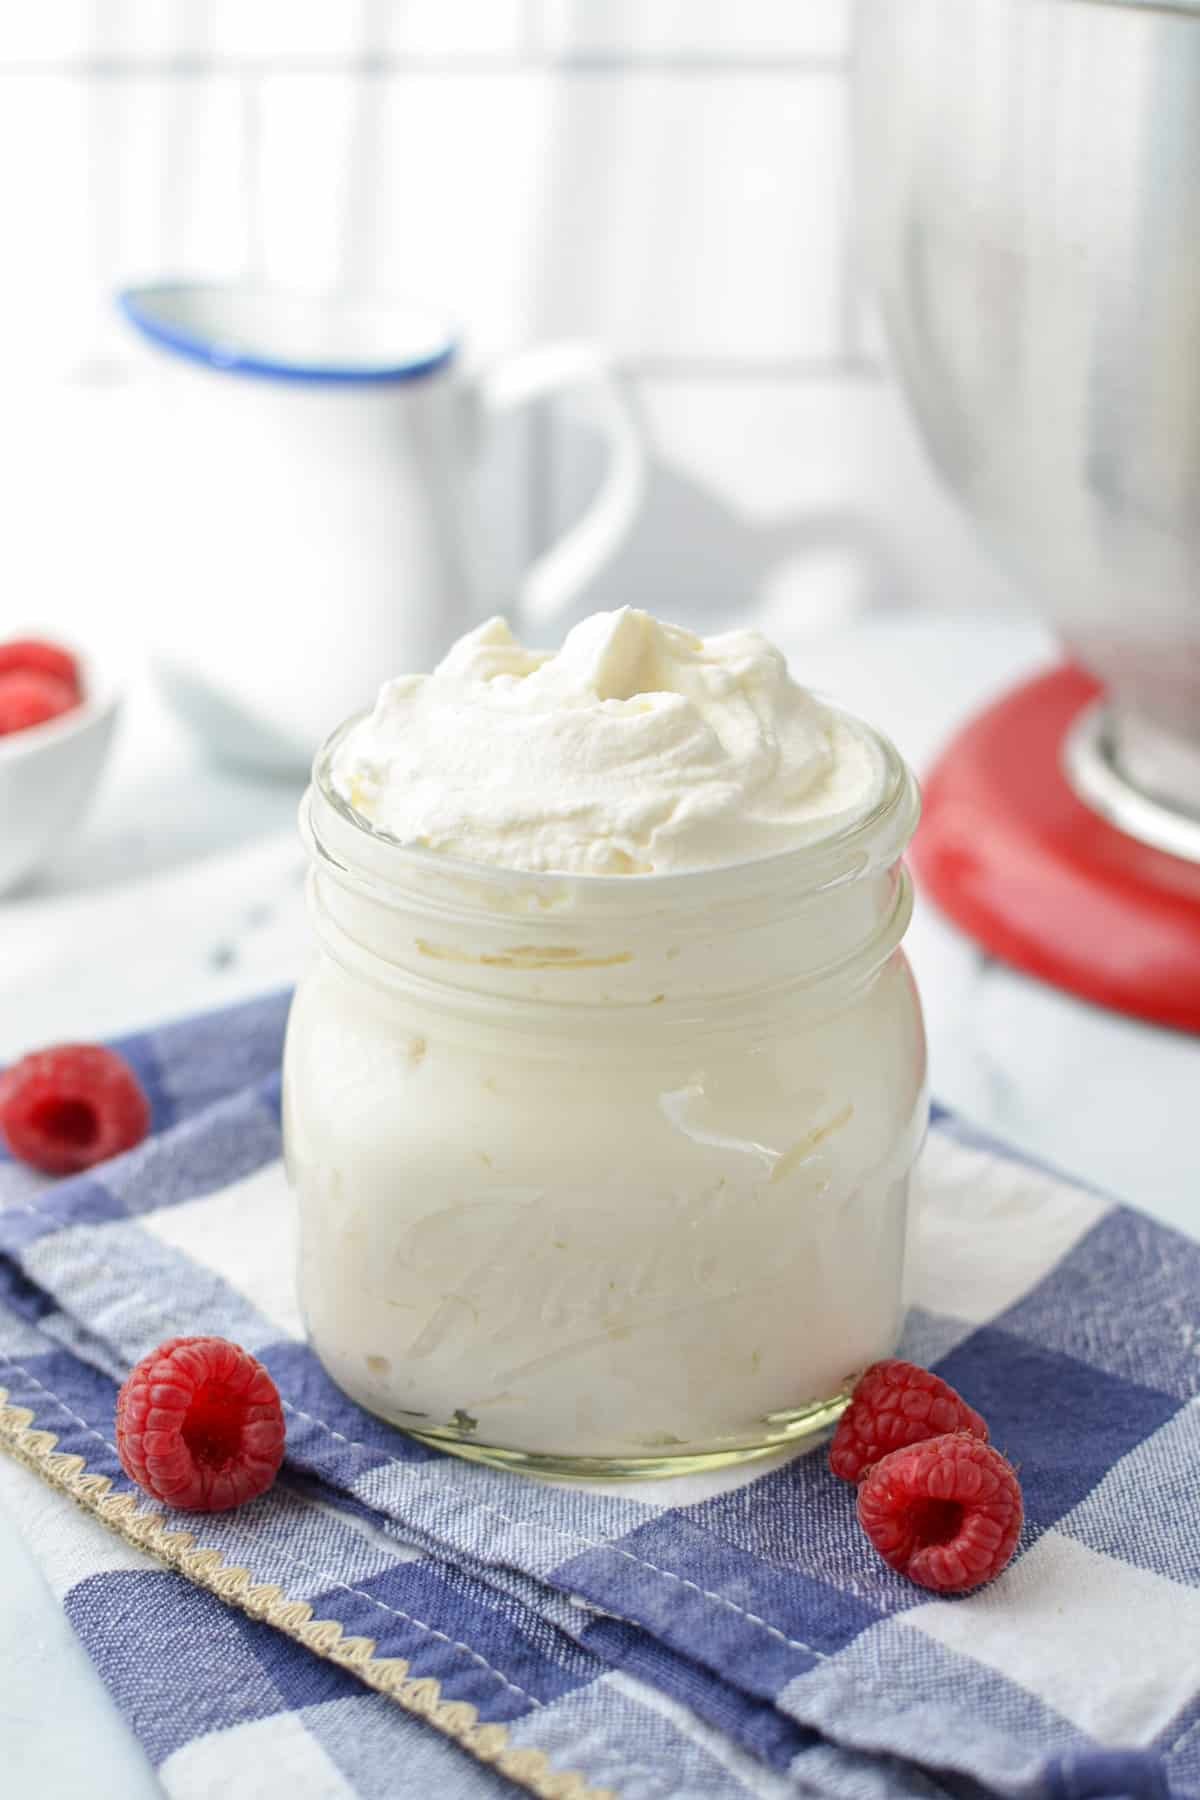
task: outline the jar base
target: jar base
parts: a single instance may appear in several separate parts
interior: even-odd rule
[[[410,1436],[431,1448],[445,1451],[465,1459],[522,1474],[559,1480],[625,1480],[652,1479],[701,1473],[765,1457],[787,1447],[800,1444],[833,1426],[847,1407],[851,1393],[847,1390],[825,1401],[811,1403],[800,1409],[773,1415],[764,1421],[764,1435],[758,1440],[700,1450],[663,1448],[643,1455],[589,1456],[576,1454],[521,1450],[482,1443],[453,1427],[418,1430],[398,1420],[389,1420]]]

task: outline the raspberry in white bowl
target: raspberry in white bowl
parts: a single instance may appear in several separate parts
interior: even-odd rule
[[[44,866],[76,830],[96,788],[111,743],[119,707],[118,693],[98,663],[70,647],[34,633],[0,642],[0,821],[0,896],[20,887]]]

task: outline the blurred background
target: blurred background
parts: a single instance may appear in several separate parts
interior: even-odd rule
[[[106,631],[136,633],[139,608],[170,606],[170,595],[123,592],[125,493],[148,371],[110,299],[115,289],[166,273],[250,279],[343,295],[413,294],[445,303],[478,359],[549,337],[595,337],[611,347],[632,385],[654,452],[653,488],[628,546],[585,597],[586,609],[625,602],[709,617],[753,597],[794,624],[825,626],[863,607],[956,606],[965,587],[995,598],[1000,584],[930,477],[884,365],[851,260],[849,85],[855,26],[850,0],[340,0],[57,0],[53,6],[8,8],[0,25],[0,188],[8,280],[0,297],[0,344],[5,390],[5,607],[50,622],[104,602]],[[562,403],[515,420],[492,449],[486,492],[491,554],[512,575],[581,508],[597,476],[598,448]],[[63,530],[63,493],[71,493],[72,529]]]

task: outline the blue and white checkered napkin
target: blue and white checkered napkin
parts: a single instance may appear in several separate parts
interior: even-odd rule
[[[1050,1799],[1200,1793],[1200,1245],[1012,1158],[942,1117],[928,1145],[906,1350],[964,1390],[1021,1470],[1029,1519],[1019,1558],[995,1585],[963,1600],[934,1599],[885,1568],[853,1525],[851,1496],[818,1453],[682,1482],[600,1489],[548,1486],[434,1455],[357,1409],[327,1380],[302,1338],[291,1282],[292,1214],[279,1159],[278,1065],[286,996],[151,1032],[122,1044],[154,1100],[153,1140],[90,1176],[53,1184],[12,1163],[0,1163],[0,1437],[100,1518],[63,1503],[36,1508],[36,1548],[75,1628],[172,1796],[474,1796],[512,1792],[511,1779],[542,1795],[699,1796],[997,1794]],[[111,1444],[115,1386],[126,1367],[170,1334],[224,1333],[254,1350],[273,1371],[288,1408],[288,1461],[277,1489],[234,1515],[157,1517],[149,1500],[136,1512]],[[139,1532],[176,1570],[133,1546]]]

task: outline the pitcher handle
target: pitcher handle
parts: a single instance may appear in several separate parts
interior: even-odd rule
[[[647,478],[647,458],[643,434],[634,408],[609,354],[596,344],[563,342],[533,347],[502,359],[479,373],[478,392],[486,413],[506,412],[552,392],[576,389],[587,394],[591,412],[601,426],[608,445],[608,463],[600,488],[582,517],[557,538],[525,571],[518,596],[521,619],[538,626],[550,622],[617,551],[629,532],[644,495]]]

